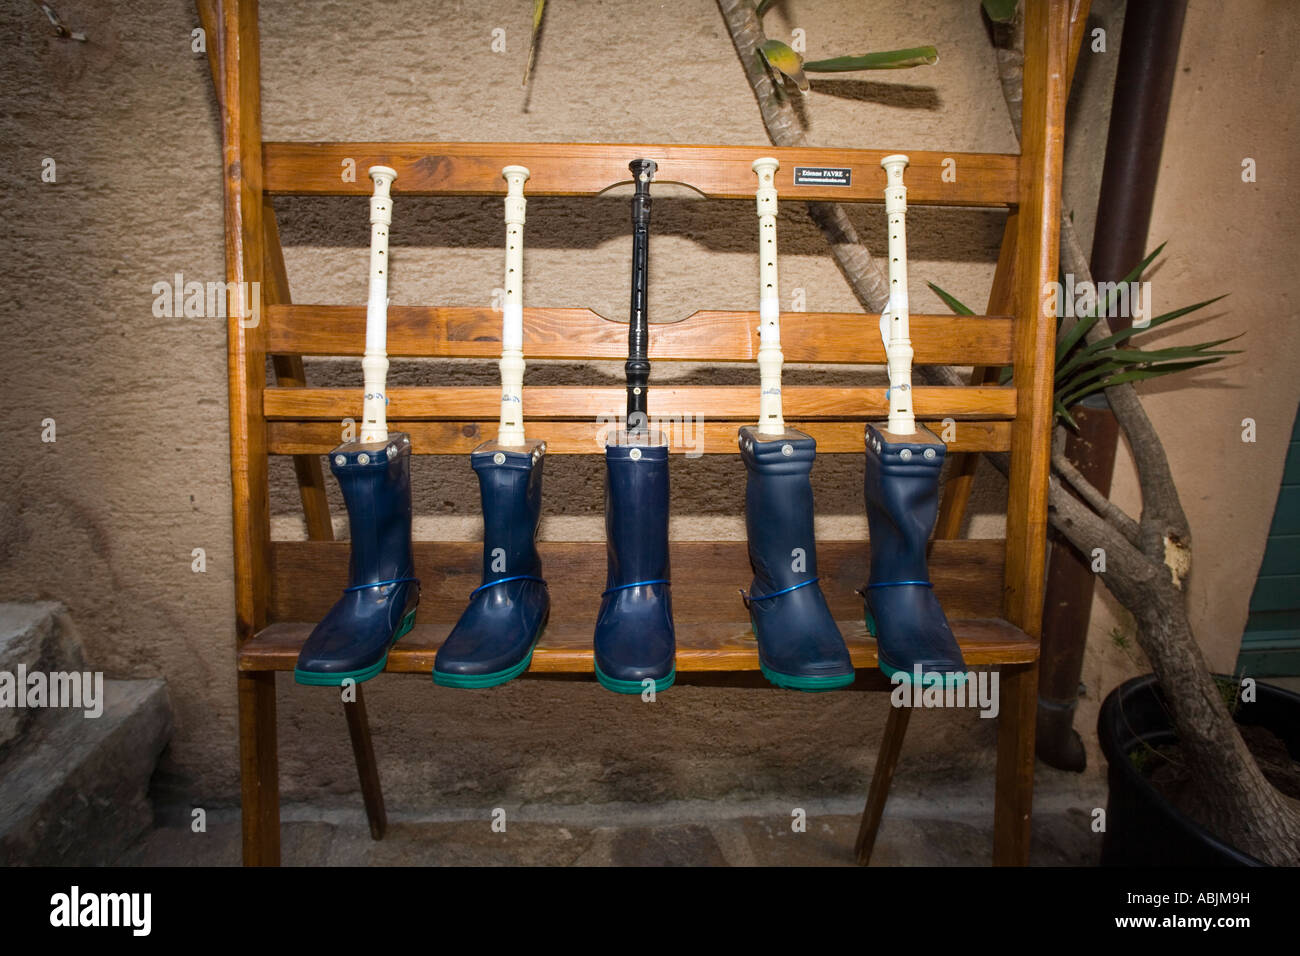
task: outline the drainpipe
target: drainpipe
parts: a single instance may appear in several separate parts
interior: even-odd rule
[[[1091,259],[1092,276],[1096,282],[1121,280],[1144,256],[1187,0],[1141,0],[1127,3],[1114,91]],[[1036,750],[1039,760],[1059,769],[1083,771],[1087,756],[1073,723],[1096,579],[1088,560],[1059,538],[1052,543],[1043,618]],[[1109,495],[1119,434],[1118,424],[1100,392],[1072,410],[1080,431],[1068,433],[1065,454],[1098,490]],[[1131,325],[1131,316],[1109,319],[1114,330]]]

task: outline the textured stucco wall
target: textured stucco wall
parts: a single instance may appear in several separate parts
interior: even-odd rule
[[[115,676],[166,676],[177,708],[176,735],[163,770],[179,799],[217,802],[237,794],[224,328],[218,319],[154,318],[152,285],[181,271],[187,279],[217,280],[223,275],[219,128],[206,59],[189,50],[196,14],[186,2],[65,2],[59,10],[90,43],[54,40],[35,7],[6,3],[0,76],[6,258],[2,420],[15,452],[0,491],[0,595],[65,600],[86,636],[88,658]],[[530,94],[520,91],[531,3],[356,4],[285,1],[263,9],[264,133],[270,139],[766,142],[754,103],[714,4],[552,1]],[[1252,15],[1223,21],[1194,3],[1183,53],[1194,72],[1180,79],[1153,235],[1179,234],[1156,296],[1164,303],[1238,289],[1229,311],[1189,334],[1252,326],[1261,344],[1230,370],[1152,393],[1153,408],[1186,488],[1200,555],[1193,596],[1211,656],[1231,657],[1281,469],[1279,445],[1231,446],[1236,421],[1251,413],[1267,435],[1288,427],[1295,407],[1295,333],[1279,349],[1262,344],[1286,320],[1266,278],[1295,244],[1284,193],[1287,135],[1269,125],[1293,88],[1252,70],[1280,60],[1289,34]],[[680,687],[640,711],[591,685],[524,681],[490,692],[437,692],[424,681],[382,679],[370,685],[370,711],[391,804],[613,799],[857,790],[866,778],[883,721],[884,699],[854,695],[796,696]],[[943,57],[934,69],[819,82],[806,104],[814,140],[825,145],[1011,151],[1016,147],[975,0],[906,5],[790,0],[767,16],[772,37],[803,28],[811,56],[936,43]],[[754,222],[750,206],[665,197],[656,203],[651,315],[672,320],[700,307],[752,307]],[[499,201],[403,199],[393,229],[393,302],[485,304],[500,279]],[[625,199],[530,202],[526,296],[533,305],[587,305],[621,318],[628,280]],[[302,198],[277,204],[297,301],[365,301],[365,203]],[[974,306],[984,303],[1002,223],[994,212],[917,210],[911,216],[913,307],[943,311],[924,283],[934,279]],[[332,697],[280,681],[282,770],[285,797],[355,799],[344,726]],[[969,715],[918,714],[904,766],[919,785],[968,782],[980,793],[991,788],[992,724]],[[1113,0],[1095,14],[1112,32],[1108,53],[1084,64],[1066,201],[1090,224],[1119,28]],[[802,208],[784,203],[781,222],[783,290],[806,289],[808,309],[857,308]],[[463,459],[419,459],[416,504],[429,537],[473,535],[477,495]],[[674,460],[674,513],[733,527],[741,499],[732,459]],[[598,459],[555,458],[548,466],[547,513],[575,518],[577,534],[599,528]],[[815,474],[820,513],[845,528],[861,522],[859,461],[826,457]],[[437,369],[395,362],[395,381],[490,380],[496,370],[471,363]],[[272,466],[276,534],[294,535],[296,497],[286,461]],[[609,370],[533,364],[529,381],[596,382]],[[997,535],[1001,488],[989,481],[971,532]],[[1242,187],[1233,179],[1244,139],[1260,162],[1261,183]],[[884,236],[879,206],[851,211],[873,248]],[[349,364],[313,362],[308,375],[324,384],[358,377]],[[1245,246],[1230,242],[1228,212],[1253,208]],[[1212,447],[1237,465],[1200,468],[1208,428]],[[40,182],[42,158],[56,159],[57,183]],[[57,443],[39,442],[44,418],[57,420]],[[193,548],[207,549],[207,573],[191,571]],[[495,27],[506,29],[506,52],[490,50]],[[1103,652],[1109,681],[1122,668]]]

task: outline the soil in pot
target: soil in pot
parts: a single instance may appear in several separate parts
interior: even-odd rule
[[[1178,746],[1175,742],[1148,749],[1140,747],[1130,753],[1130,758],[1155,789],[1178,810],[1211,832],[1215,831],[1213,808],[1203,800],[1204,789],[1197,785],[1197,779],[1187,768]],[[1243,739],[1269,783],[1288,797],[1300,800],[1300,762],[1292,758],[1283,739],[1265,727],[1254,725],[1238,725]]]

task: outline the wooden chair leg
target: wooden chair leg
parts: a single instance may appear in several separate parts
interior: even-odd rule
[[[238,674],[238,697],[242,809],[243,861],[246,866],[278,866],[280,862],[280,826],[275,684],[275,672],[243,672]]]
[[[349,731],[371,835],[374,840],[381,840],[386,832],[386,813],[380,779],[369,726],[362,686],[358,684],[354,688],[356,696],[353,702],[345,701],[343,705]]]
[[[997,750],[993,865],[1028,865],[1031,831],[1031,815],[1035,762],[1035,736],[1038,663],[1002,666],[1000,673],[1000,702]]]
[[[868,798],[863,814],[855,846],[856,862],[864,867],[869,863],[896,767],[899,758],[911,712],[911,707],[896,707],[891,705],[878,757],[869,788]]]

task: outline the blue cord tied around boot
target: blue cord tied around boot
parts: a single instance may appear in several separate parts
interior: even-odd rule
[[[815,583],[819,580],[818,576],[811,579],[766,595],[754,596],[749,595],[742,589],[738,589],[747,610],[753,601],[764,601],[797,590]]]
[[[907,580],[903,581],[885,582],[866,585],[865,590],[869,590],[878,588],[900,586],[916,586],[933,587],[932,582],[923,580]]]
[[[540,582],[544,587],[548,587],[547,582],[542,578],[538,576],[528,575],[516,575],[485,583],[474,589],[470,595],[471,598],[479,592],[487,588],[515,580],[530,580]]]
[[[414,577],[403,577],[389,580],[347,587],[344,590],[345,593],[378,587],[382,587],[396,584],[412,582],[418,583],[418,579]]]
[[[602,598],[608,594],[623,590],[641,586],[646,586],[658,584],[670,584],[669,579],[654,579],[648,580],[640,581],[607,589],[601,593]]]

